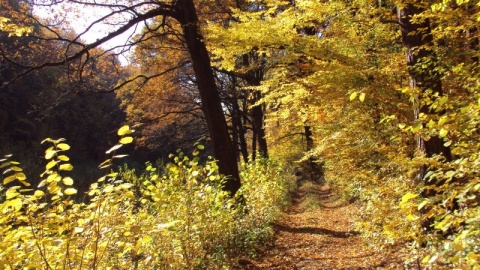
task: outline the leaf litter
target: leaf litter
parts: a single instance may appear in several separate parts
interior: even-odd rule
[[[387,251],[379,250],[368,244],[364,238],[354,228],[354,223],[360,219],[360,209],[358,205],[346,202],[340,196],[336,195],[328,185],[315,184],[311,182],[302,182],[292,197],[292,205],[288,208],[274,225],[275,237],[273,246],[267,250],[261,250],[258,260],[246,259],[239,260],[242,269],[254,270],[259,269],[299,269],[304,270],[327,269],[413,269],[404,263],[404,254],[398,247]]]

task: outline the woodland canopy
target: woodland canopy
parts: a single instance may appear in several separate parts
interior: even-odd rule
[[[433,268],[477,269],[480,261],[480,176],[480,29],[480,1],[463,0],[333,1],[297,0],[174,0],[170,1],[118,0],[0,0],[0,154],[8,155],[0,161],[3,174],[0,238],[0,268],[15,269],[21,266],[47,265],[47,269],[71,267],[170,268],[177,269],[234,267],[233,258],[238,250],[251,252],[272,234],[270,225],[289,192],[294,171],[306,179],[330,185],[348,200],[360,204],[362,219],[356,227],[375,250],[402,244],[412,252],[408,259]],[[100,24],[109,29],[90,42],[83,38],[97,30]],[[108,41],[124,33],[133,33],[127,41],[113,45]],[[86,29],[77,29],[72,19],[88,21]],[[38,16],[35,8],[51,9],[51,16]],[[118,61],[128,51],[128,64]],[[86,16],[82,10],[98,10]]]

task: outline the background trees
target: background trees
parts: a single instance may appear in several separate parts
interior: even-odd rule
[[[12,0],[0,16],[11,19],[2,23],[1,81],[9,83],[0,95],[1,137],[31,141],[40,122],[32,119],[24,112],[29,110],[42,120],[42,134],[51,133],[77,137],[80,151],[94,152],[101,140],[92,140],[107,132],[122,113],[111,113],[116,107],[113,95],[89,96],[87,92],[115,91],[129,122],[133,124],[141,123],[139,145],[150,152],[149,157],[156,158],[178,148],[186,148],[204,135],[208,135],[212,153],[219,162],[220,172],[231,176],[224,188],[233,194],[240,188],[237,161],[258,155],[291,163],[306,161],[310,164],[325,165],[325,177],[349,198],[361,201],[366,222],[359,225],[367,236],[384,235],[375,239],[384,244],[408,240],[435,250],[424,262],[433,262],[438,259],[456,266],[474,265],[479,252],[471,239],[478,239],[478,179],[479,63],[478,4],[460,1],[435,2],[347,1],[203,1],[183,0],[148,3],[141,1],[123,1],[113,4],[109,1],[71,1],[82,7],[105,8],[106,12],[93,25],[109,21],[111,32],[88,44],[82,41],[82,32],[76,34],[54,20],[44,22],[34,16],[29,5]],[[134,38],[118,47],[133,52],[130,64],[119,68],[116,48],[96,48],[112,38],[134,27],[142,28]],[[18,37],[11,23],[21,27],[32,27],[28,37]],[[73,124],[65,117],[73,108],[82,113],[67,117],[83,124]],[[426,234],[422,226],[442,234]],[[37,52],[41,50],[49,52],[40,57]],[[93,128],[100,133],[82,132]],[[41,1],[48,6],[55,2]]]
[[[266,55],[268,66],[265,79],[256,90],[263,94],[262,102],[268,107],[267,120],[268,137],[274,146],[289,134],[303,133],[302,128],[311,127],[314,148],[304,153],[304,159],[311,157],[327,161],[326,178],[347,189],[349,195],[364,200],[364,214],[370,222],[362,224],[363,228],[386,236],[387,241],[404,238],[397,233],[408,235],[419,243],[426,243],[425,235],[412,233],[422,231],[421,221],[431,220],[423,225],[454,233],[432,242],[462,242],[462,248],[441,249],[431,257],[426,257],[425,262],[433,262],[440,257],[459,263],[473,263],[476,259],[461,258],[465,253],[474,258],[473,245],[467,248],[466,239],[474,236],[478,224],[470,219],[469,225],[460,225],[477,205],[470,189],[476,185],[478,176],[466,172],[476,167],[467,165],[467,160],[476,160],[463,146],[476,147],[459,138],[464,134],[475,141],[472,129],[476,113],[478,85],[474,86],[478,71],[478,34],[472,20],[478,13],[478,6],[458,2],[429,4],[416,2],[336,2],[322,3],[315,1],[257,1],[254,10],[235,10],[234,21],[227,26],[210,24],[207,36],[212,45],[211,51],[221,61],[219,65],[228,70],[235,70],[238,57],[253,48]],[[399,200],[408,222],[393,215],[390,209],[398,209]],[[436,194],[432,198],[418,199],[418,188],[423,189],[422,194]],[[427,169],[429,173],[424,177],[419,168]],[[455,82],[461,72],[464,82]],[[403,50],[407,50],[407,61],[403,55]],[[412,209],[424,211],[415,214]],[[298,144],[288,147],[299,149]],[[462,231],[470,236],[460,236]]]
[[[42,39],[52,39],[52,33],[42,28],[41,23],[32,17],[22,20],[21,14],[32,16],[32,8],[21,2],[2,2],[2,15],[8,17],[10,21],[21,21],[23,26],[29,29],[28,35],[12,35],[0,31],[1,48],[0,67],[1,71],[0,82],[4,85],[0,90],[0,148],[2,152],[25,156],[28,161],[27,175],[31,177],[39,174],[42,170],[36,159],[41,153],[39,142],[48,137],[61,137],[70,138],[70,143],[76,150],[72,162],[80,167],[85,166],[84,174],[80,178],[85,190],[96,175],[89,175],[87,167],[103,159],[103,151],[111,142],[112,136],[111,131],[116,129],[123,122],[124,114],[119,109],[119,102],[112,93],[98,94],[116,83],[120,78],[115,66],[116,59],[107,57],[85,67],[81,80],[76,77],[69,76],[69,66],[54,66],[32,71],[17,79],[26,66],[34,66],[42,62],[61,58],[61,51],[70,45],[60,41],[49,44],[43,44]],[[57,29],[58,33],[70,37],[75,33]],[[98,49],[91,54],[103,54],[104,50]],[[46,52],[40,54],[38,50]]]

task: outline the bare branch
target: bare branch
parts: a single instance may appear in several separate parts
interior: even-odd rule
[[[46,62],[36,65],[27,65],[21,64],[8,57],[4,50],[0,47],[0,53],[5,60],[11,64],[19,67],[25,69],[25,70],[17,74],[12,80],[5,82],[3,86],[7,86],[21,77],[26,75],[34,71],[47,67],[60,66],[78,59],[87,54],[92,49],[100,46],[115,37],[127,31],[132,27],[143,21],[160,16],[176,17],[176,14],[172,6],[166,5],[162,5],[143,14],[140,14],[128,21],[128,22],[112,32],[94,42],[87,45],[84,45],[82,49],[70,56],[66,56],[64,60],[55,62]],[[73,40],[69,40],[70,44],[75,44],[81,34]],[[98,22],[97,20],[94,24]],[[109,17],[107,16],[102,18]]]
[[[143,80],[140,84],[139,88],[140,87],[144,85],[150,80],[154,78],[159,77],[175,70],[184,66],[191,62],[188,60],[186,60],[181,62],[177,65],[154,75],[150,76],[143,75],[143,74],[135,76],[134,78],[129,79],[122,83],[109,90],[100,92],[102,93],[106,93],[113,92],[123,87],[128,84],[135,82],[137,80]]]

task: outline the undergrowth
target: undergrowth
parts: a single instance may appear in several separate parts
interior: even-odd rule
[[[222,189],[224,177],[219,174],[217,165],[211,157],[205,164],[200,164],[198,155],[203,146],[198,144],[190,157],[180,152],[171,156],[172,162],[159,169],[147,163],[144,173],[138,174],[126,166],[118,172],[113,171],[113,160],[126,156],[117,153],[121,147],[133,141],[129,127],[124,125],[119,131],[119,143],[106,152],[111,157],[98,166],[105,171],[105,175],[92,184],[86,194],[79,194],[73,186],[74,180],[69,175],[73,168],[66,153],[70,148],[63,139],[57,140],[48,139],[43,142],[51,145],[45,152],[46,165],[39,186],[30,188],[20,164],[8,156],[0,161],[0,166],[4,172],[3,184],[11,187],[2,191],[0,226],[0,269],[36,269],[40,267],[49,269],[233,269],[239,256],[254,256],[256,248],[267,243],[273,233],[270,226],[285,199],[290,180],[284,178],[280,165],[264,159],[241,165],[242,188],[236,196],[243,196],[247,204],[241,205]],[[11,184],[20,182],[24,187]]]

